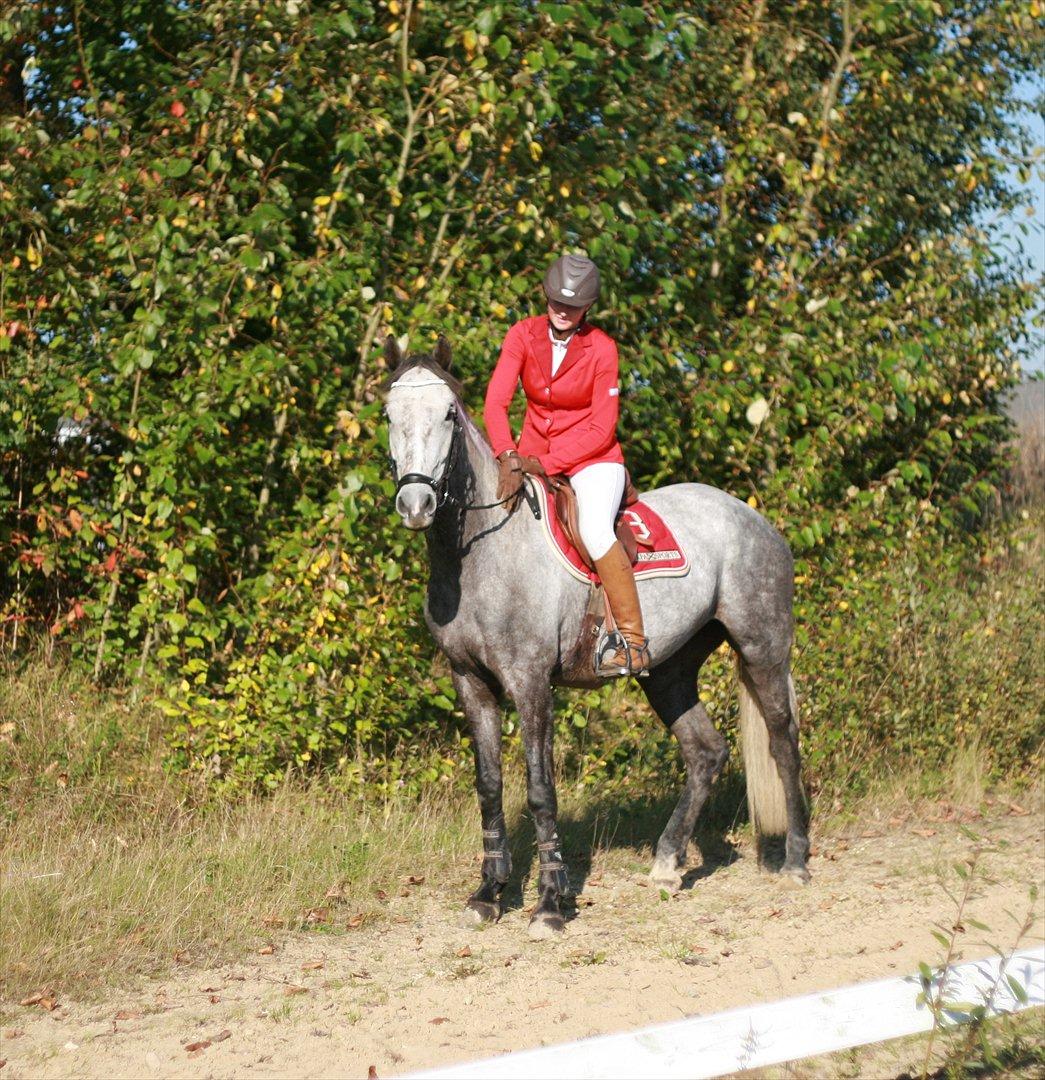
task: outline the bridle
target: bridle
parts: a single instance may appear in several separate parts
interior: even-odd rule
[[[449,492],[449,485],[458,458],[460,444],[463,434],[458,415],[456,404],[452,402],[445,418],[453,423],[450,446],[444,459],[443,469],[439,478],[418,472],[412,472],[399,476],[395,459],[389,453],[389,460],[393,478],[396,482],[396,497],[406,485],[420,483],[429,486],[436,496],[436,512],[447,503],[457,505],[462,511],[490,509],[505,505],[515,500],[517,496],[512,494],[504,499],[484,504],[466,504]],[[521,491],[536,520],[541,520],[540,506],[528,477]],[[434,379],[420,382],[402,384],[397,382],[393,386],[419,387],[438,383],[444,385],[443,380]]]
[[[455,405],[452,403],[445,419],[452,420],[453,424],[450,447],[445,458],[442,473],[438,479],[420,472],[412,472],[399,476],[396,462],[390,453],[389,458],[393,477],[396,481],[396,497],[404,486],[417,483],[425,484],[431,488],[436,497],[436,510],[440,509],[446,502],[457,502],[456,498],[449,493],[449,485],[459,450],[461,431],[457,418]],[[426,383],[408,384],[414,386],[429,385]]]

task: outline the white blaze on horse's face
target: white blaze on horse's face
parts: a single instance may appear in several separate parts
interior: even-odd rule
[[[395,505],[407,528],[421,530],[431,525],[438,507],[436,489],[443,479],[448,468],[454,429],[455,399],[451,388],[429,370],[419,367],[408,371],[395,382],[387,394],[386,408],[389,424],[389,449],[401,486],[397,493]],[[403,484],[402,480],[412,474],[424,479]]]

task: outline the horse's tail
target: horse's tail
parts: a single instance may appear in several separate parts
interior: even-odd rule
[[[786,835],[787,830],[787,813],[784,789],[775,762],[770,753],[768,729],[757,698],[748,685],[743,661],[737,656],[737,673],[739,697],[739,719],[749,813],[757,837],[773,837]],[[788,685],[792,722],[797,725],[797,700],[792,678],[788,673]]]

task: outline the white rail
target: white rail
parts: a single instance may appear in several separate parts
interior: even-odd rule
[[[557,1080],[609,1080],[622,1076],[632,1080],[693,1080],[776,1064],[929,1031],[933,1025],[933,1012],[918,1000],[923,989],[918,975],[879,981],[610,1035],[413,1074],[408,1080],[528,1080],[535,1077],[553,1077]],[[1045,945],[1019,951],[1006,959],[998,957],[955,965],[947,970],[943,987],[946,1021],[953,1024],[969,1020],[968,1007],[990,1001],[993,1016],[1045,1005]],[[1025,990],[1026,1002],[1021,1001],[1008,984],[1010,976]],[[938,977],[934,984],[934,996],[941,984]]]

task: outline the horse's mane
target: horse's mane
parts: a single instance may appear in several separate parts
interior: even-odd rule
[[[383,393],[387,394],[388,391],[395,382],[409,371],[420,368],[432,374],[445,383],[460,401],[463,396],[463,387],[461,382],[452,375],[430,355],[424,354],[412,354],[400,363],[387,379],[383,387]]]

